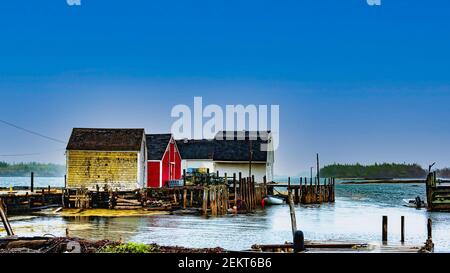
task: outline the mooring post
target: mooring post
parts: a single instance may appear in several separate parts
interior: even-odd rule
[[[234,200],[234,205],[237,206],[237,195],[236,180],[236,173],[233,173],[233,184]]]
[[[264,186],[263,191],[264,191],[261,197],[263,198],[268,195],[267,190],[267,179],[265,175],[263,178],[263,188]]]
[[[427,236],[428,240],[431,240],[432,238],[432,221],[429,217],[427,224]]]
[[[295,208],[293,199],[292,194],[289,190],[288,192],[288,199],[290,211],[291,223],[293,237],[295,237],[295,234],[297,230],[296,217],[295,212]]]
[[[319,154],[317,153],[317,176],[318,184],[320,184],[320,169],[319,158]]]
[[[405,217],[403,216],[401,216],[401,243],[404,243],[405,241]]]
[[[33,192],[34,192],[34,172],[31,172],[31,180],[30,191]]]
[[[388,241],[388,216],[383,216],[382,221],[382,242],[385,243]]]

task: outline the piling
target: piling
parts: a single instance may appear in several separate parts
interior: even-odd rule
[[[401,216],[401,243],[404,243],[405,241],[405,217],[403,216]]]
[[[292,233],[294,237],[297,230],[296,217],[295,213],[295,209],[293,199],[292,194],[289,190],[288,195],[288,199],[290,211],[291,225],[292,229]]]
[[[14,233],[8,219],[6,215],[6,205],[5,207],[2,199],[0,199],[0,217],[2,221],[8,236],[13,236],[14,234]]]
[[[31,180],[30,191],[33,192],[34,192],[34,172],[31,172]]]
[[[234,200],[234,206],[237,206],[237,195],[236,180],[236,173],[233,173],[233,184]]]
[[[429,217],[427,224],[427,236],[428,240],[431,240],[432,238],[432,221]]]
[[[388,216],[383,216],[382,221],[382,239],[383,243],[386,243],[388,240]]]

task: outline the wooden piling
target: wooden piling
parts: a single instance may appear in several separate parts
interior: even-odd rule
[[[431,240],[432,238],[432,220],[429,218],[427,222],[427,236],[428,240]]]
[[[383,216],[382,221],[382,239],[383,243],[386,243],[388,240],[388,216]]]
[[[183,194],[183,208],[186,209],[187,203],[187,189],[184,189]]]
[[[206,187],[204,187],[203,192],[203,201],[202,210],[204,215],[207,215],[208,209],[208,188]]]
[[[296,217],[295,212],[295,208],[293,200],[292,194],[289,190],[288,195],[288,199],[290,211],[290,215],[291,221],[292,233],[294,237],[296,231],[297,231]]]
[[[237,195],[236,180],[236,173],[233,173],[233,184],[234,200],[234,206],[237,206]]]
[[[34,192],[34,172],[31,172],[31,180],[30,191],[33,192]]]
[[[0,199],[0,217],[2,221],[8,236],[13,236],[14,234],[14,233],[7,217],[6,214],[5,209],[6,211],[6,205],[5,207],[2,199]]]
[[[263,178],[263,188],[264,186],[262,195],[263,199],[265,195],[266,196],[268,195],[267,190],[267,178],[265,175]]]
[[[401,216],[401,243],[404,243],[405,241],[405,217],[403,216]]]

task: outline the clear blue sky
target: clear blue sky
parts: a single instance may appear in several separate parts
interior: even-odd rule
[[[144,127],[149,132],[168,132],[171,124],[170,111],[174,103],[193,104],[193,96],[203,96],[204,103],[229,104],[280,104],[281,145],[276,155],[276,173],[293,175],[307,170],[314,162],[315,153],[320,152],[324,164],[336,162],[416,162],[424,165],[437,160],[437,167],[450,166],[450,20],[448,16],[450,2],[446,0],[424,1],[383,0],[380,7],[369,7],[364,0],[326,0],[294,1],[234,0],[126,1],[82,0],[79,7],[68,6],[65,0],[3,1],[0,10],[0,118],[26,128],[66,141],[73,127]],[[64,162],[64,145],[31,135],[0,123],[0,160],[11,162],[23,161]],[[36,153],[40,155],[3,156]]]

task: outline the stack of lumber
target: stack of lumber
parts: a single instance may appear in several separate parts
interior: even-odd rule
[[[117,195],[115,199],[115,204],[114,209],[138,209],[142,208],[142,204],[141,201],[139,201],[137,196],[134,194],[124,194],[120,195]]]

